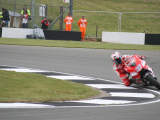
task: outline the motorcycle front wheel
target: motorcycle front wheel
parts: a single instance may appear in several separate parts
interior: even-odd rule
[[[149,74],[145,79],[150,82],[150,84],[154,86],[159,90],[160,90],[160,84],[157,80],[153,78],[153,76]]]

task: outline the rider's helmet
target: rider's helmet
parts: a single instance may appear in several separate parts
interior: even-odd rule
[[[117,65],[121,64],[122,62],[121,58],[121,54],[120,53],[116,51],[117,52],[112,53],[111,58],[112,62],[113,62]]]

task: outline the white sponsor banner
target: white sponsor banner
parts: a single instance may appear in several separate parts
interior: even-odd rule
[[[70,3],[70,0],[63,0],[64,3]]]
[[[2,27],[2,38],[21,38],[25,39],[26,37],[26,35],[30,35],[33,34],[33,29],[29,29],[17,28],[12,28]]]
[[[134,33],[120,32],[104,32],[103,30],[102,35],[102,42],[118,43],[127,44],[135,44],[144,45],[145,43],[145,33]]]

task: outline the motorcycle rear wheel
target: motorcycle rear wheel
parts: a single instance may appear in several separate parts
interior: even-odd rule
[[[145,79],[150,82],[150,84],[154,86],[159,90],[160,90],[160,84],[157,80],[153,78],[153,76],[149,74]]]

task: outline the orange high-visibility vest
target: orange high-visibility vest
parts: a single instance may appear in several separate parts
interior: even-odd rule
[[[79,27],[86,27],[87,25],[87,21],[88,20],[84,19],[81,18],[78,22]]]
[[[72,24],[73,20],[73,19],[70,15],[70,18],[68,15],[67,18],[66,16],[64,20],[65,24]]]
[[[87,21],[86,19],[81,19],[83,18],[79,19],[78,24],[80,28],[81,33],[81,37],[84,41],[86,31]]]
[[[66,16],[68,17],[65,17],[64,21],[66,25],[66,29],[65,27],[66,31],[71,31],[71,27],[73,20],[74,19],[70,16]]]

